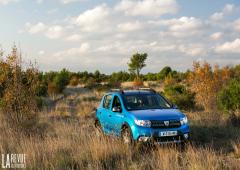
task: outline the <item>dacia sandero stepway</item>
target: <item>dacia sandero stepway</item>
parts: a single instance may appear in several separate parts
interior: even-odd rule
[[[95,127],[96,127],[98,132],[101,132],[108,135],[114,135],[122,138],[123,142],[128,144],[132,144],[140,142],[167,143],[178,143],[185,144],[189,139],[189,131],[190,133],[187,117],[174,105],[170,102],[164,97],[152,89],[139,89],[137,90],[114,90],[104,95],[100,104],[96,111]]]

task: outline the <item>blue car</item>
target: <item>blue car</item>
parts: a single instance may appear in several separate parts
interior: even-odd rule
[[[95,126],[98,131],[108,135],[112,135],[116,136],[121,137],[124,143],[131,144],[135,144],[139,142],[148,143],[146,142],[157,143],[180,143],[185,144],[189,139],[189,129],[188,120],[186,116],[182,112],[178,110],[176,106],[171,103],[165,98],[161,95],[152,89],[141,89],[137,90],[114,90],[104,95],[99,106],[96,111],[96,115]]]

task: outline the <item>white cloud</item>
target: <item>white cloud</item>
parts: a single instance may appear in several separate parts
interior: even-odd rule
[[[48,38],[53,39],[57,39],[63,36],[64,32],[64,31],[63,27],[58,25],[53,25],[55,26],[50,26],[47,30],[45,34]]]
[[[187,55],[191,56],[195,56],[204,55],[206,50],[207,49],[205,49],[200,45],[179,45],[177,49],[181,52],[185,53]]]
[[[195,30],[201,28],[203,25],[202,21],[199,19],[197,19],[193,17],[182,17],[176,20],[172,20],[172,25],[170,26],[170,30],[173,31],[178,31],[176,32],[182,31],[180,32],[187,31],[185,32]]]
[[[119,30],[125,32],[129,32],[139,30],[143,28],[143,25],[138,21],[134,21],[136,22],[130,22],[122,23],[118,25]]]
[[[107,18],[109,15],[109,9],[106,4],[102,4],[102,5],[96,7],[92,9],[86,11],[79,15],[77,18],[73,19],[73,22],[77,25],[84,31],[92,31],[97,30],[99,31],[104,28],[102,27],[107,20]]]
[[[157,45],[158,42],[156,41],[151,42],[150,44],[148,45],[153,46]]]
[[[156,43],[158,42],[153,42],[148,45],[150,45],[152,50],[156,52],[163,52],[176,50],[176,45],[172,44],[174,45],[160,44]]]
[[[212,14],[210,18],[213,20],[218,21],[222,19],[223,17],[223,13],[221,12],[217,12],[213,14],[213,16]]]
[[[178,6],[177,2],[174,0],[133,0],[135,1],[129,0],[123,0],[115,6],[115,9],[118,11],[123,11],[126,15],[139,16],[146,16],[157,17],[161,16],[165,14],[173,14],[177,13],[179,7]]]
[[[71,56],[70,57],[82,54],[87,52],[90,48],[90,47],[89,43],[82,43],[80,47],[75,48],[71,48],[66,50],[55,53],[53,56],[58,57],[67,57]]]
[[[62,26],[58,25],[49,26],[44,24],[45,23],[39,22],[36,24],[32,24],[28,22],[28,23],[25,24],[26,31],[30,34],[33,34],[42,33],[47,37],[50,39],[57,39],[63,36],[64,34],[64,28]]]
[[[179,18],[176,18],[167,20],[149,21],[148,24],[152,25],[154,28],[154,26],[158,26],[160,30],[163,26],[167,27],[167,31],[163,32],[160,33],[163,35],[168,36],[181,37],[185,37],[195,35],[200,32],[203,31],[206,26],[204,22],[203,23],[200,19],[193,17],[183,17]]]
[[[26,23],[25,26],[27,30],[30,34],[35,34],[41,32],[43,32],[47,27],[44,23],[40,22],[36,23],[38,24],[33,25],[30,23]]]
[[[42,4],[43,2],[43,0],[36,0],[37,5],[38,4]]]
[[[216,32],[210,35],[211,40],[212,39],[215,40],[219,40],[223,35],[223,33],[221,32]]]
[[[215,48],[215,51],[219,53],[240,53],[240,39],[238,38],[233,41],[231,42],[225,42],[224,44],[220,45]]]
[[[115,49],[115,46],[111,44],[110,45],[106,45],[98,47],[96,50],[96,51],[105,52],[112,50],[114,47]]]
[[[40,50],[38,53],[39,56],[43,56],[45,53],[45,51],[44,50]]]
[[[82,38],[82,36],[78,34],[73,34],[67,37],[66,38],[67,41],[73,41],[71,42],[80,41]]]
[[[74,2],[83,2],[83,1],[87,1],[87,0],[58,0],[61,4],[69,4]],[[41,4],[44,2],[44,0],[36,0],[36,3]],[[3,0],[3,1],[14,1],[14,0]],[[15,1],[17,1],[15,0]],[[1,1],[1,0],[0,0]]]
[[[157,0],[124,0],[122,1],[114,1],[116,5],[112,4],[101,4],[92,8],[82,9],[83,12],[76,14],[71,13],[65,18],[58,18],[58,20],[53,20],[49,19],[43,22],[27,23],[25,30],[31,34],[37,34],[53,39],[61,41],[58,49],[51,49],[48,53],[38,51],[39,56],[38,59],[45,62],[42,66],[51,69],[59,69],[62,67],[68,67],[73,70],[84,69],[90,70],[96,68],[108,73],[123,69],[127,69],[127,61],[131,55],[136,52],[147,52],[149,55],[147,70],[157,71],[163,65],[168,64],[178,69],[184,69],[191,66],[192,60],[196,60],[199,56],[211,62],[222,62],[228,64],[227,61],[232,62],[235,54],[221,55],[214,52],[217,50],[221,52],[230,51],[223,42],[227,42],[226,38],[232,38],[232,40],[239,38],[237,30],[240,30],[240,19],[231,22],[227,20],[237,17],[227,17],[217,22],[204,17],[198,18],[190,15],[186,16],[177,15],[173,17],[167,16],[167,18],[161,16],[165,14],[172,14],[169,12],[164,14],[161,7],[157,13],[155,7],[150,6],[152,9],[147,12],[145,9],[140,9],[139,5],[133,7],[132,4],[157,3]],[[225,10],[219,10],[220,13],[224,12],[229,13],[233,10],[231,6],[226,6]],[[137,7],[142,11],[141,15],[134,11]],[[42,48],[46,50],[46,46],[55,42],[50,41]],[[120,9],[119,4],[126,3],[124,8]],[[56,12],[54,8],[48,8],[53,10],[48,13]],[[110,64],[118,62],[118,66]],[[55,15],[54,18],[63,16]],[[224,50],[218,50],[223,47],[224,45]],[[31,38],[38,38],[33,35]],[[121,62],[122,58],[127,59]],[[145,6],[141,8],[149,9]],[[110,63],[108,66],[105,62]],[[160,3],[167,3],[163,1]]]
[[[236,20],[235,20],[233,24],[233,27],[235,30],[240,32],[240,18]]]
[[[6,5],[12,2],[18,2],[20,0],[0,0],[0,5]]]
[[[236,8],[237,7],[233,4],[227,4],[224,6],[223,13],[225,14],[229,14],[233,12]]]
[[[58,8],[53,8],[55,9],[51,9],[47,11],[47,15],[48,13],[49,15],[57,13],[59,10]]]
[[[151,25],[151,27],[160,27],[157,29],[161,30],[161,28],[167,27],[167,31],[163,31],[161,34],[163,35],[179,37],[191,36],[201,32],[202,31],[204,31],[204,29],[207,25],[200,19],[193,17],[183,17],[179,18],[175,18],[166,20],[154,20],[148,21],[148,25]]]
[[[87,1],[85,0],[58,0],[63,4],[67,4],[75,2]]]
[[[215,21],[217,21],[222,20],[225,15],[228,15],[234,12],[237,8],[234,4],[226,4],[222,10],[221,12],[215,12],[213,15],[212,14],[210,18]]]

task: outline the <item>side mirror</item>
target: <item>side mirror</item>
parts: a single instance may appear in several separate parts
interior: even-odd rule
[[[112,110],[114,112],[119,112],[120,113],[121,112],[121,108],[119,107],[113,107]]]
[[[173,104],[172,108],[174,109],[178,109],[178,106]]]

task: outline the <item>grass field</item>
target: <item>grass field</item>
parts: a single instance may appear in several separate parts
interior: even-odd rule
[[[137,148],[133,150],[125,146],[117,139],[113,137],[96,137],[93,124],[94,120],[94,114],[93,110],[97,106],[102,94],[98,92],[88,90],[72,91],[69,88],[66,92],[67,96],[50,105],[52,107],[42,111],[41,121],[45,124],[47,131],[44,137],[40,136],[25,137],[8,130],[3,122],[0,125],[0,153],[26,153],[27,169],[145,169],[194,169],[198,170],[207,169],[240,169],[240,128],[232,126],[227,116],[223,116],[216,113],[194,112],[187,112],[190,121],[191,131],[191,142],[185,151],[181,151],[177,148],[173,146],[160,146],[149,148]]]

